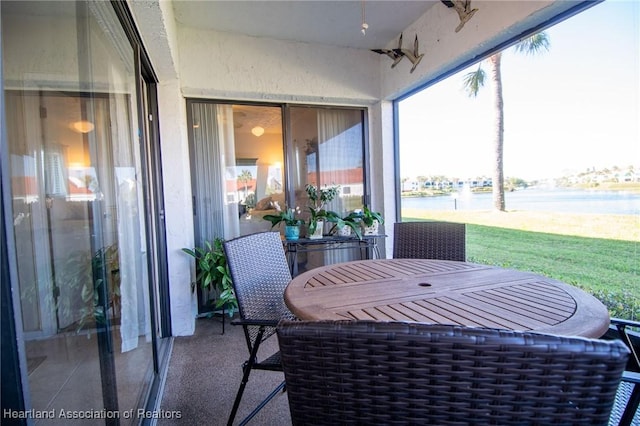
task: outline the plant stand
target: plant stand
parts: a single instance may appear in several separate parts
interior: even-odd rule
[[[226,307],[227,306],[223,306],[222,308],[212,310],[207,312],[201,313],[197,315],[197,318],[212,318],[216,316],[217,315],[221,315],[222,323],[222,328],[221,335],[225,335],[225,328],[226,316],[228,315],[229,311]]]

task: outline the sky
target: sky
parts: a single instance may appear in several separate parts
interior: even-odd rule
[[[546,30],[550,43],[549,50],[533,56],[515,52],[512,48],[502,52],[502,73],[505,122],[504,145],[504,177],[516,177],[529,180],[556,177],[593,168],[599,169],[632,166],[640,170],[640,2],[636,0],[607,0]],[[400,174],[402,178],[437,175],[466,179],[492,175],[494,119],[491,81],[487,82],[476,98],[469,98],[463,87],[464,75],[478,68],[476,64],[402,101],[399,108],[400,156]],[[484,62],[480,65],[488,72],[488,65]]]

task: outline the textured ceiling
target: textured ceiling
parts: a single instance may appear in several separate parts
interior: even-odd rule
[[[383,48],[435,4],[445,8],[439,0],[383,1],[375,0],[355,1],[351,0],[335,1],[275,1],[271,0],[255,1],[220,1],[216,0],[200,1],[189,1],[182,0],[173,2],[176,20],[183,25],[260,37],[365,49]],[[361,32],[363,5],[365,20],[369,27],[364,36]]]
[[[258,126],[264,128],[267,133],[282,133],[282,121],[281,108],[277,107],[254,106],[242,105],[233,105],[234,128],[241,133],[250,132],[253,127]]]

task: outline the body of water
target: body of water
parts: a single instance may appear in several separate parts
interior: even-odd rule
[[[572,213],[611,214],[640,215],[640,195],[622,191],[611,191],[559,189],[546,190],[540,189],[524,189],[505,193],[506,210],[542,211]],[[452,195],[432,197],[408,198],[402,198],[402,208],[408,208],[430,210],[489,210],[493,208],[492,193],[472,193],[463,191]]]

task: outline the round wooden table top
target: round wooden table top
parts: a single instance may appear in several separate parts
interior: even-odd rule
[[[333,264],[308,271],[294,278],[285,290],[284,299],[291,312],[303,320],[362,319],[386,321],[410,321],[529,331],[567,336],[600,337],[608,330],[610,318],[606,307],[596,298],[577,288],[538,274],[464,262],[420,259],[376,259]]]

